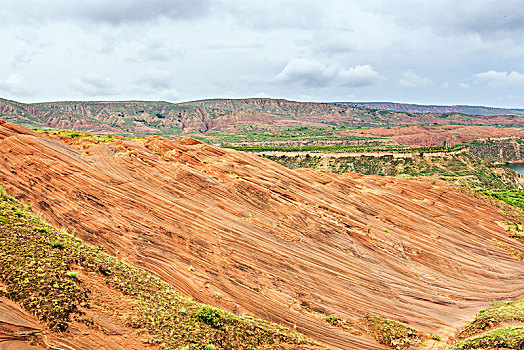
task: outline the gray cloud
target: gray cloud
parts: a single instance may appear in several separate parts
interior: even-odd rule
[[[505,32],[520,31],[524,29],[524,8],[521,1],[517,0],[507,0],[503,1],[497,0],[467,0],[469,1],[453,2],[452,6],[442,7],[440,11],[443,15],[444,11],[447,16],[443,16],[444,23],[450,24],[453,29],[468,32],[489,35],[495,32]],[[443,25],[442,30],[446,31]]]
[[[162,18],[181,20],[190,20],[203,17],[209,13],[214,0],[113,0],[109,2],[105,0],[77,1],[48,0],[44,2],[39,0],[4,0],[4,11],[0,14],[0,18],[28,20],[35,22],[46,20],[73,20],[78,19],[93,22],[116,24],[135,22],[142,22]]]
[[[292,59],[275,79],[278,82],[289,84],[296,84],[314,87],[324,87],[332,85],[350,87],[359,87],[376,84],[380,79],[380,75],[369,65],[364,65],[354,66],[347,69],[344,69],[334,65],[327,66],[320,62],[312,60],[302,59]]]
[[[521,32],[524,28],[524,7],[520,0],[465,0],[459,1],[435,0],[424,2],[409,0],[397,0],[394,7],[389,6],[390,2],[386,0],[380,0],[363,4],[364,7],[378,13],[382,13],[398,20],[402,25],[407,26],[431,27],[435,32],[445,35],[470,34],[477,34],[488,37],[501,33]]]
[[[500,71],[490,70],[490,71],[479,73],[474,75],[474,79],[478,82],[484,83],[492,87],[504,87],[502,88],[511,87],[524,87],[524,74],[514,71],[508,73],[505,71]]]
[[[322,20],[323,15],[322,6],[318,1],[306,0],[287,0],[285,4],[278,0],[252,0],[248,1],[228,0],[222,0],[219,7],[227,14],[231,15],[236,22],[243,26],[258,30],[273,30],[277,28],[290,28],[311,29],[318,26]]]
[[[432,81],[429,79],[422,76],[418,74],[414,71],[413,70],[409,70],[405,72],[404,72],[401,79],[399,80],[400,84],[406,87],[415,88],[419,88],[427,86],[432,85]]]
[[[97,96],[112,95],[116,93],[113,90],[112,85],[109,78],[97,75],[91,74],[83,78],[77,78],[72,81],[72,87],[76,90],[88,96]]]

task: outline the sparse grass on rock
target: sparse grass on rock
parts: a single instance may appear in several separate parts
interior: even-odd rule
[[[103,276],[107,285],[119,290],[136,301],[133,305],[133,315],[128,322],[128,326],[147,329],[150,335],[149,341],[164,348],[185,349],[249,349],[264,348],[286,344],[298,349],[304,346],[317,344],[304,336],[279,325],[245,315],[239,316],[195,301],[176,292],[171,286],[145,271],[131,266],[102,252],[99,248],[86,245],[80,240],[43,222],[39,216],[13,198],[5,195],[5,190],[0,186],[0,280],[7,286],[4,295],[18,303],[56,331],[67,331],[71,315],[82,314],[82,307],[88,307],[90,291],[80,280],[74,268],[79,265],[88,273],[94,272]]]
[[[473,321],[468,324],[458,335],[458,339],[463,339],[484,331],[503,323],[524,322],[524,300],[509,302],[493,302],[491,308],[480,310]]]
[[[424,337],[422,333],[400,322],[395,321],[380,317],[366,317],[362,320],[368,329],[370,335],[380,343],[395,349],[415,348],[421,342]]]
[[[72,258],[62,250],[66,244],[63,240],[63,234],[57,230],[42,230],[40,219],[12,198],[4,195],[0,199],[0,264],[0,279],[6,286],[5,296],[18,302],[21,306],[35,314],[39,319],[47,323],[52,330],[61,331],[67,330],[68,326],[69,315],[73,313],[81,313],[79,307],[88,300],[88,291],[81,285],[67,276]],[[60,242],[60,246],[52,244]]]
[[[524,326],[510,326],[495,329],[460,342],[448,348],[448,350],[484,349],[524,349]]]

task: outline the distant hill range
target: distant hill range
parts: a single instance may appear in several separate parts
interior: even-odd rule
[[[424,105],[400,103],[388,102],[337,102],[338,105],[347,105],[357,107],[362,107],[380,110],[386,110],[402,112],[419,113],[458,113],[470,115],[482,115],[486,116],[503,115],[507,115],[524,116],[524,109],[512,109],[478,106],[456,105],[449,106],[441,105]]]
[[[325,126],[330,125],[354,127],[370,127],[416,125],[420,124],[459,125],[524,126],[524,110],[518,115],[509,115],[505,112],[498,115],[469,115],[448,110],[444,113],[427,112],[417,113],[406,111],[379,110],[377,105],[372,108],[348,105],[350,103],[326,103],[298,102],[279,99],[255,98],[253,99],[214,99],[180,103],[173,103],[158,101],[136,101],[102,102],[86,101],[34,103],[28,104],[8,100],[0,99],[0,119],[32,128],[47,128],[70,129],[97,133],[166,134],[223,132],[234,133],[239,132],[239,126],[252,125],[293,126]],[[444,108],[459,108],[457,107],[440,107]]]

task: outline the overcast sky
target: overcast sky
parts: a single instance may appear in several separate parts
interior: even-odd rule
[[[132,99],[180,101],[220,97],[270,97],[306,101],[388,101],[433,104],[464,104],[524,108],[524,7],[521,0],[317,0],[57,0],[2,0],[0,10],[0,32],[2,51],[0,58],[0,97],[26,102],[58,100],[125,100]]]

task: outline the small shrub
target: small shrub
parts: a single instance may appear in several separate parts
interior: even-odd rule
[[[431,337],[432,339],[437,341],[441,341],[441,337],[437,334],[432,334]]]
[[[337,316],[333,315],[330,315],[326,317],[326,321],[333,325],[334,326],[336,326],[338,324],[340,320]]]
[[[204,349],[207,350],[214,350],[217,348],[213,345],[211,344],[207,344],[209,345],[206,345]]]
[[[208,306],[204,306],[203,308],[199,310],[197,314],[199,321],[209,325],[214,328],[218,328],[222,327],[222,322],[221,317],[218,311],[218,310]]]
[[[75,278],[76,279],[78,275],[78,272],[74,271],[68,271],[66,274],[67,276],[71,278]]]
[[[64,249],[63,248],[65,247],[65,243],[64,242],[52,240],[51,243],[50,242],[52,248]]]

